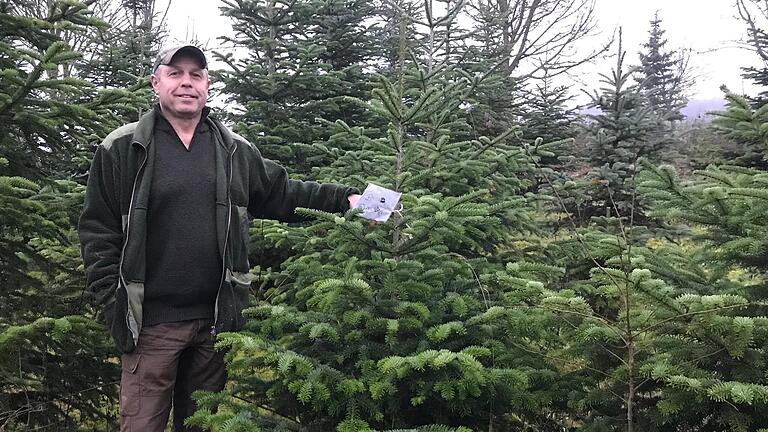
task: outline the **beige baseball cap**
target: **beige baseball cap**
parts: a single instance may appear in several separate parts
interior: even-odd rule
[[[154,73],[160,65],[170,65],[175,55],[181,52],[185,52],[198,60],[202,69],[207,69],[207,60],[202,50],[196,46],[191,44],[183,44],[164,48],[160,51],[154,63],[152,70]]]

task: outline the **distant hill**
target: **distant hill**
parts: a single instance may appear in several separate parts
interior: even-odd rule
[[[701,120],[706,121],[711,120],[712,116],[707,114],[708,112],[725,110],[726,102],[722,99],[709,99],[707,100],[690,100],[686,107],[682,109],[682,113],[686,116],[686,120],[692,121]],[[590,108],[584,107],[578,111],[580,115],[598,115],[601,111],[596,108]]]
[[[707,114],[707,112],[716,111],[721,111],[725,110],[726,102],[722,99],[711,99],[707,100],[691,100],[685,108],[683,108],[682,112],[688,120],[707,120],[713,116]]]

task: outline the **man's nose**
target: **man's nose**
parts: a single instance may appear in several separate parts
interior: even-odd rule
[[[181,84],[183,86],[191,86],[192,84],[191,75],[187,73],[184,73],[182,77]]]

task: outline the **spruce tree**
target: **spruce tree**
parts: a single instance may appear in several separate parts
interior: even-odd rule
[[[688,68],[688,57],[684,50],[670,50],[667,46],[661,19],[657,11],[651,23],[647,41],[643,45],[643,49],[639,54],[640,64],[635,75],[635,79],[648,101],[648,105],[653,112],[655,125],[648,135],[647,140],[663,150],[660,155],[665,163],[681,164],[690,158],[683,147],[683,138],[677,130],[677,126],[684,118],[682,111],[688,101],[686,94],[691,84]],[[658,159],[659,154],[653,156]]]
[[[679,52],[674,50],[670,51],[666,47],[668,41],[664,37],[665,32],[662,28],[662,21],[657,11],[650,23],[648,39],[643,45],[644,50],[639,53],[640,64],[635,78],[641,89],[645,91],[650,105],[666,122],[675,122],[684,119],[681,109],[686,105],[687,101],[685,94],[687,79],[685,75],[685,60]]]

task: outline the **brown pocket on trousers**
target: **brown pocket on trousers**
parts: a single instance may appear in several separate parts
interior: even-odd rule
[[[141,375],[138,370],[141,357],[141,353],[133,352],[134,353],[123,354],[121,357],[122,370],[120,388],[120,399],[119,404],[121,416],[132,416],[138,414],[140,408],[141,398]]]

